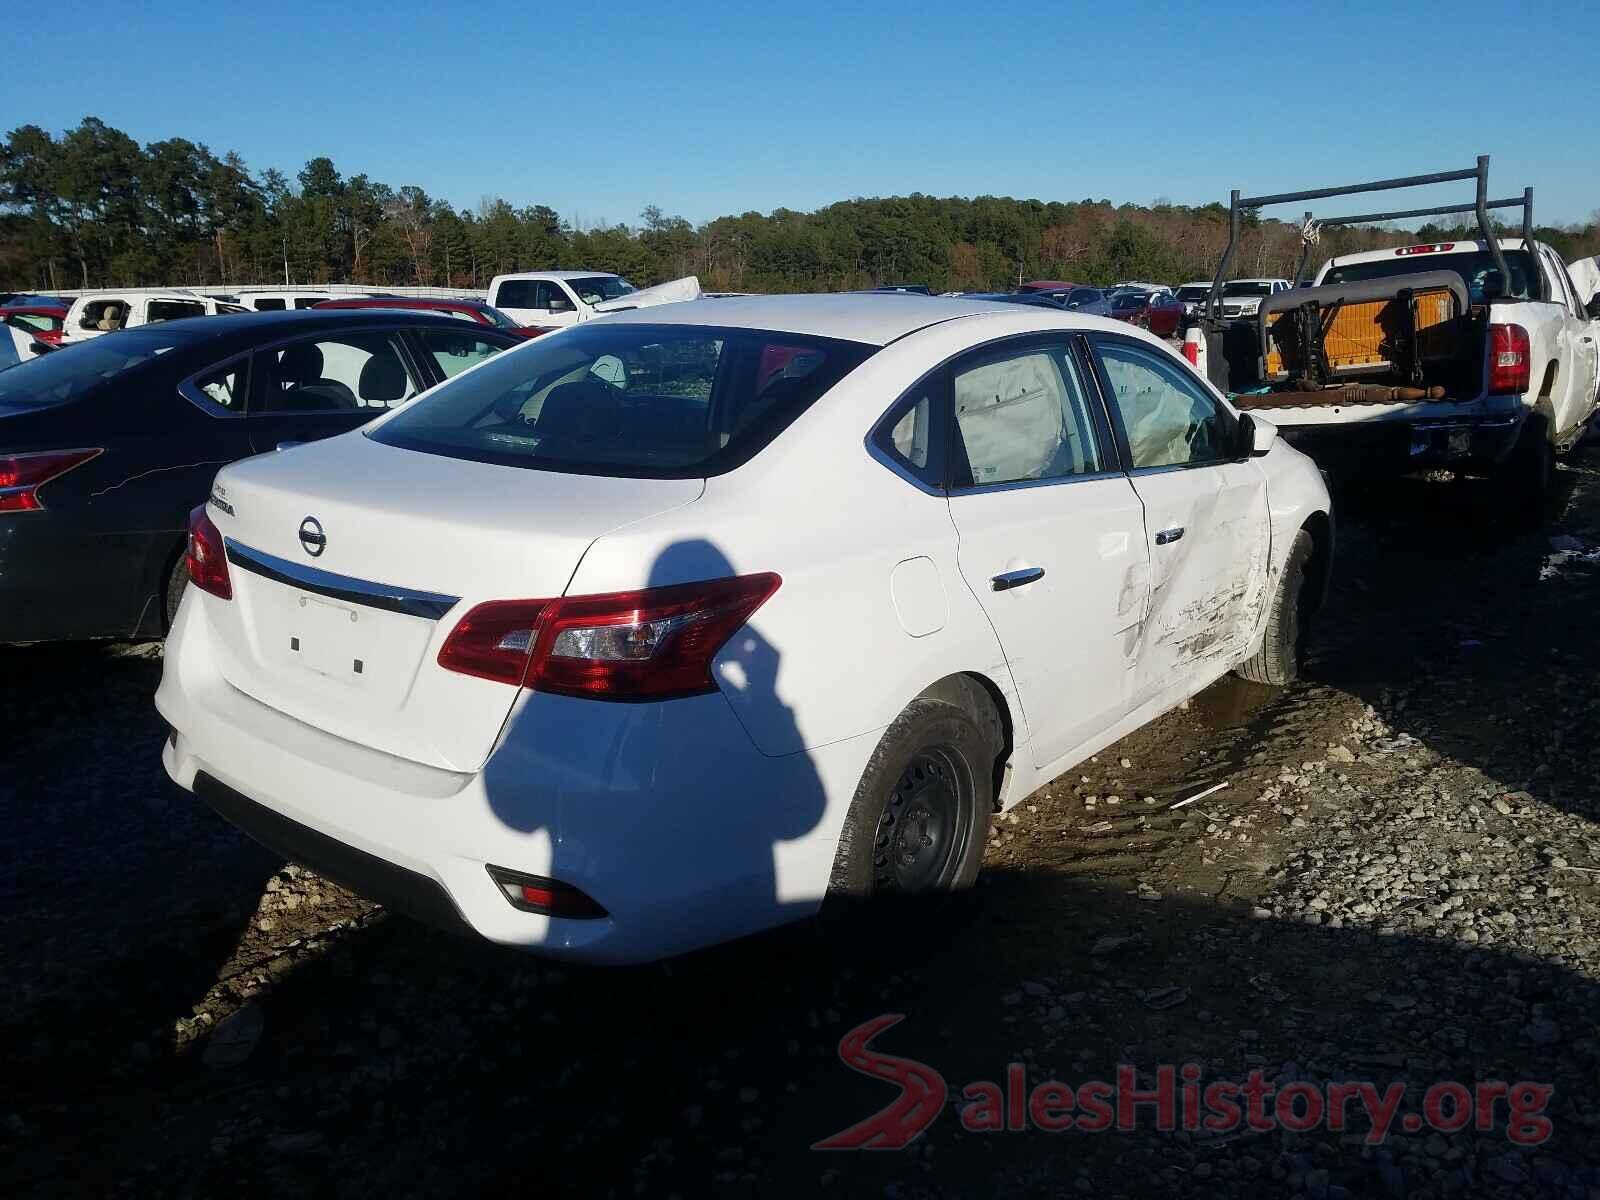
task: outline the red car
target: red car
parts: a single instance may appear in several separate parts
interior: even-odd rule
[[[29,334],[36,340],[50,346],[59,345],[68,309],[54,306],[34,305],[0,306],[0,322]]]
[[[380,308],[444,313],[480,324],[494,327],[508,333],[528,339],[534,338],[550,330],[544,327],[518,325],[502,312],[482,301],[409,297],[350,297],[322,301],[312,307],[319,309],[357,309]]]
[[[1147,329],[1158,337],[1169,338],[1175,336],[1184,314],[1184,305],[1170,291],[1153,292],[1128,289],[1112,293],[1109,298],[1112,307],[1111,316]]]

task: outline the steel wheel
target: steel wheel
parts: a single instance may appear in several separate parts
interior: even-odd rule
[[[873,847],[873,891],[913,893],[950,888],[966,856],[975,802],[972,772],[963,755],[952,746],[934,745],[917,752],[900,775],[878,823]]]

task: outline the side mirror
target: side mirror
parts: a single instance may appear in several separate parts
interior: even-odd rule
[[[1246,412],[1240,416],[1239,445],[1242,457],[1261,457],[1269,453],[1279,436],[1279,429],[1273,422]]]

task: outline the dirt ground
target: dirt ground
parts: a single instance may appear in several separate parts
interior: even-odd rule
[[[261,850],[168,782],[159,764],[158,647],[113,645],[0,649],[0,1048],[0,1190],[9,1195],[412,1195],[529,1190],[545,1195],[1007,1195],[1600,1196],[1600,1102],[1589,1088],[1600,1064],[1600,797],[1595,789],[1600,555],[1600,453],[1588,449],[1562,468],[1559,511],[1539,533],[1517,527],[1483,484],[1410,480],[1342,495],[1336,574],[1305,681],[1282,692],[1226,681],[1037,794],[997,823],[981,884],[969,897],[871,914],[841,938],[803,926],[658,966],[616,971],[554,965],[437,933],[379,910]],[[1012,1062],[1034,1083],[1111,1079],[1123,1063],[1147,1086],[1163,1064],[1196,1064],[1204,1080],[1402,1082],[1407,1113],[1435,1081],[1523,1081],[1550,1086],[1548,1140],[1526,1146],[1508,1137],[1503,1107],[1485,1130],[1396,1129],[1375,1146],[1358,1114],[1343,1130],[1159,1130],[1148,1114],[1129,1132],[973,1132],[965,1084],[1004,1078]],[[925,1134],[902,1150],[828,1152],[810,1146],[886,1106],[895,1088],[840,1063],[844,1032],[885,1013],[905,1015],[873,1048],[928,1064],[950,1085]]]

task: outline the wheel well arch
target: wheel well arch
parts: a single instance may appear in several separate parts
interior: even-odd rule
[[[1301,529],[1310,535],[1313,545],[1312,559],[1308,565],[1307,578],[1312,593],[1307,597],[1310,612],[1315,612],[1324,600],[1331,575],[1333,552],[1333,532],[1331,516],[1327,512],[1315,511],[1303,522]]]
[[[1538,394],[1538,399],[1542,401],[1548,401],[1552,399],[1554,392],[1554,387],[1558,374],[1559,363],[1553,359],[1547,365]]]
[[[994,732],[997,749],[993,769],[994,798],[997,811],[1002,799],[1004,776],[1015,746],[1015,718],[1005,693],[991,677],[979,671],[965,671],[948,675],[925,688],[918,698],[938,698],[966,709],[980,725],[986,724]]]

